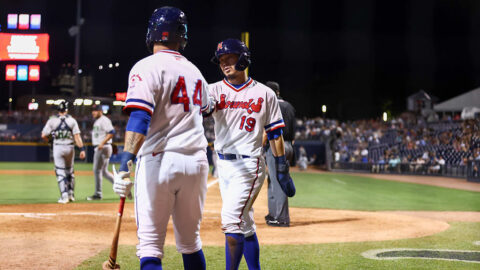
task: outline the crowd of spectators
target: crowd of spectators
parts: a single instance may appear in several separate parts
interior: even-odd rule
[[[427,173],[432,174],[441,172],[445,165],[462,166],[473,160],[480,160],[480,120],[453,121],[449,120],[432,123],[426,123],[422,121],[411,122],[405,121],[400,118],[387,122],[376,120],[347,122],[324,128],[336,131],[336,137],[333,146],[333,160],[337,163],[360,163],[371,164],[372,172],[390,171],[397,172]]]
[[[336,163],[357,163],[370,164],[372,172],[390,171],[394,172],[407,171],[417,173],[439,173],[447,165],[464,165],[471,160],[480,160],[480,120],[455,121],[448,119],[432,123],[427,123],[421,119],[403,118],[394,119],[387,122],[379,120],[363,120],[346,122],[318,117],[311,119],[297,119],[297,127],[295,140],[322,140],[331,146],[332,160]],[[47,112],[17,111],[9,113],[0,111],[0,141],[35,142],[41,142],[40,133],[43,126],[51,114]],[[108,115],[116,130],[114,141],[122,143],[128,116],[121,114]],[[75,116],[81,130],[84,142],[91,142],[91,131],[94,120],[90,114]],[[209,142],[214,141],[213,122],[210,118],[204,122],[206,136]]]

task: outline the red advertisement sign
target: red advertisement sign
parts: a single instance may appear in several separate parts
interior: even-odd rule
[[[127,92],[117,92],[116,94],[115,92],[116,100],[119,101],[124,101],[126,100]]]
[[[30,65],[29,68],[29,73],[28,80],[31,81],[39,81],[40,79],[40,66],[38,65]]]
[[[49,53],[48,49],[49,43],[49,34],[27,34],[5,33],[0,33],[0,61],[12,61],[16,60],[23,61],[39,61],[44,62],[48,61],[49,57]]]
[[[15,81],[17,76],[16,71],[16,65],[6,65],[6,80],[9,81]]]

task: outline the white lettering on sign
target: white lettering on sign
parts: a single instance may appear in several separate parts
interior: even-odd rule
[[[37,36],[12,35],[11,38],[10,45],[6,47],[10,58],[15,59],[37,59],[40,49],[36,42]]]

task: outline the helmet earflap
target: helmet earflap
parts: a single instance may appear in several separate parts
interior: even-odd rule
[[[243,53],[239,55],[239,58],[235,66],[235,69],[239,71],[243,71],[251,64],[250,55],[246,53]]]

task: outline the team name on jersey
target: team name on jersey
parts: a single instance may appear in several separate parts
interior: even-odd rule
[[[260,97],[258,98],[256,103],[254,103],[254,99],[250,99],[247,101],[230,101],[226,99],[226,95],[225,94],[221,94],[220,98],[220,102],[216,105],[216,110],[221,110],[229,108],[234,109],[245,109],[250,115],[254,112],[259,113],[261,110],[264,99]]]

